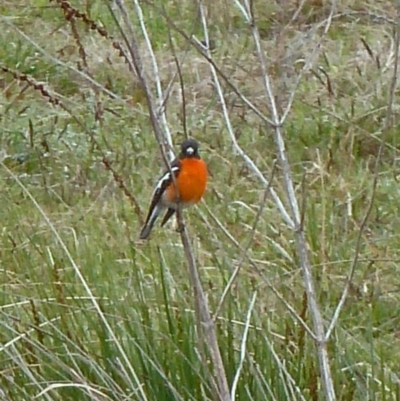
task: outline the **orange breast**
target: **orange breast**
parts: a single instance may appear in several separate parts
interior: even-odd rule
[[[181,169],[176,180],[179,191],[180,200],[185,204],[194,204],[200,201],[206,190],[208,174],[206,165],[204,161],[200,159],[186,159],[181,161]],[[165,194],[168,202],[177,202],[176,190],[172,184],[169,191]]]

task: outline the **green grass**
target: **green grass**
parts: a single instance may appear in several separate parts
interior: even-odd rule
[[[194,308],[194,297],[180,238],[172,224],[163,229],[156,227],[148,243],[136,240],[154,183],[163,166],[147,115],[145,98],[136,78],[109,41],[77,20],[75,35],[56,2],[37,1],[31,4],[9,1],[0,7],[0,66],[32,77],[63,102],[67,110],[52,104],[35,88],[5,72],[0,72],[0,127],[2,152],[0,174],[0,276],[0,399],[17,400],[186,400],[214,399],[211,362],[203,365],[201,356],[211,359],[198,337]],[[383,134],[388,94],[394,65],[386,64],[390,43],[384,28],[363,17],[358,20],[335,18],[316,64],[326,71],[304,74],[284,129],[297,195],[304,200],[305,225],[311,263],[323,316],[329,322],[340,297],[355,254],[360,225],[372,195],[373,169],[381,140],[385,142],[374,206],[361,241],[359,261],[346,303],[328,346],[338,400],[400,401],[398,379],[399,291],[398,260],[398,142],[396,129]],[[253,294],[257,293],[237,395],[239,400],[323,400],[315,344],[261,277],[259,271],[308,324],[312,324],[307,308],[294,238],[269,197],[254,234],[254,240],[216,321],[219,344],[230,386],[238,367],[246,317]],[[201,153],[210,166],[211,180],[204,203],[184,213],[212,313],[216,310],[229,277],[242,259],[242,251],[215,222],[208,209],[242,247],[246,246],[265,189],[232,150],[220,106],[210,82],[209,67],[177,32],[172,31],[185,80],[187,131],[201,142]],[[309,24],[319,24],[327,15],[316,1],[299,14],[300,26],[289,24],[296,2],[264,9],[259,1],[255,6],[274,86],[284,99],[302,59],[316,44],[303,36]],[[218,45],[213,56],[218,66],[261,111],[268,109],[250,32],[230,3],[206,1],[210,30]],[[194,23],[197,12],[192,2],[161,2],[141,4],[159,65],[162,84],[166,89],[176,69],[168,39],[168,22],[157,10],[162,9],[184,31],[202,38],[201,25]],[[239,143],[267,178],[276,154],[272,132],[224,86],[232,123]],[[103,1],[70,2],[120,40],[110,12]],[[182,107],[177,80],[167,104],[168,119],[176,146],[183,139]],[[368,7],[375,13],[374,4],[349,0],[341,3],[339,13]],[[125,195],[102,160],[105,154],[132,197]],[[282,173],[278,168],[273,187],[284,200]],[[114,99],[89,83],[85,74],[115,95]],[[367,42],[380,66],[372,60],[360,38]],[[144,63],[151,77],[150,63],[143,44]],[[389,2],[378,12],[391,18]],[[140,204],[140,217],[135,210],[132,199]],[[85,49],[86,67],[78,47]]]

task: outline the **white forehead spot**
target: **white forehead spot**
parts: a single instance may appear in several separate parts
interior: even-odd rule
[[[194,148],[192,147],[187,147],[185,153],[189,155],[192,155],[194,152]]]

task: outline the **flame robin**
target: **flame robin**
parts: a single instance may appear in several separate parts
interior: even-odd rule
[[[164,217],[161,223],[161,228],[175,213],[180,203],[184,208],[193,205],[199,202],[204,194],[206,189],[208,174],[207,165],[200,157],[198,151],[199,146],[197,141],[193,139],[185,139],[181,145],[181,151],[177,158],[170,164],[170,170],[166,171],[159,180],[154,190],[145,224],[140,233],[140,239],[147,239],[158,217],[166,210]]]

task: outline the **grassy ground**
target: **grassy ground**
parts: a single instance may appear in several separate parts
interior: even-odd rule
[[[0,75],[1,191],[0,272],[3,280],[0,295],[0,400],[196,400],[213,398],[210,369],[202,365],[186,263],[179,237],[172,224],[165,229],[156,228],[149,242],[136,241],[154,181],[162,166],[140,86],[110,41],[78,19],[69,23],[55,1],[5,1],[0,7]],[[395,11],[391,1],[341,1],[312,70],[301,79],[284,131],[299,197],[303,197],[307,239],[323,316],[329,322],[339,299],[356,252],[358,233],[372,195],[373,169],[381,141],[384,145],[374,205],[360,244],[359,259],[347,301],[329,345],[329,349],[338,400],[400,400],[399,371],[399,255],[398,174],[399,141],[396,127],[383,134],[394,61],[393,21]],[[271,285],[311,326],[292,232],[286,227],[273,202],[269,199],[235,285],[231,289],[217,320],[220,347],[230,384],[239,365],[244,324],[253,294],[257,294],[247,341],[247,351],[237,391],[239,400],[323,400],[314,343],[271,289]],[[186,53],[187,44],[177,32],[172,32],[185,79],[187,131],[201,142],[201,153],[209,164],[212,176],[205,202],[185,214],[211,310],[215,311],[230,275],[242,258],[242,247],[247,244],[264,188],[233,151],[206,62],[192,49]],[[291,22],[296,3],[289,0],[275,3],[256,2],[255,8],[274,86],[284,104],[304,59],[311,55],[330,9],[324,1],[307,1],[295,22]],[[212,38],[216,40],[215,61],[232,82],[262,110],[268,107],[250,33],[239,13],[228,1],[205,1]],[[142,5],[159,65],[162,83],[167,87],[176,70],[168,39],[169,27],[161,12],[164,3],[166,13],[183,31],[203,36],[193,2],[163,2]],[[239,143],[268,178],[275,155],[275,143],[261,121],[239,101],[229,87],[224,88],[231,120]],[[104,1],[70,2],[115,37],[119,32]],[[175,144],[182,140],[182,101],[176,80],[167,105],[168,120]],[[64,107],[52,104],[39,88],[40,82],[60,99]],[[279,169],[274,182],[274,189],[284,198]],[[145,68],[150,69],[150,59],[143,49]],[[118,179],[132,195],[126,197]],[[105,156],[119,178],[113,177]],[[224,225],[224,231],[217,224],[213,215]],[[24,73],[36,81],[28,84]]]

